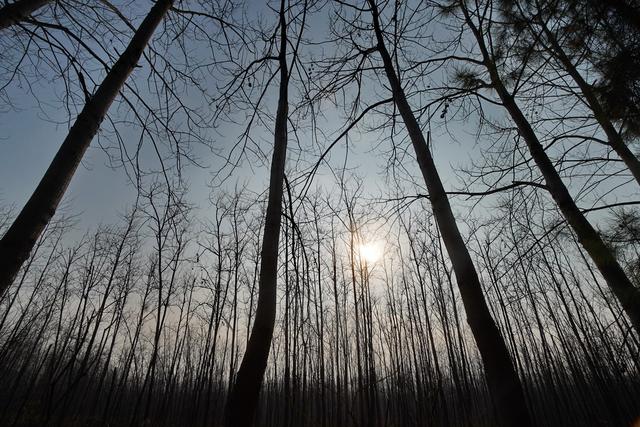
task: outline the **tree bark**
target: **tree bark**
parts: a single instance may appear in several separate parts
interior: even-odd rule
[[[126,49],[111,69],[91,99],[86,103],[46,172],[31,197],[0,241],[0,295],[2,295],[12,283],[21,266],[28,257],[37,239],[54,214],[84,154],[89,146],[110,106],[137,64],[152,35],[172,5],[174,0],[158,0],[137,30]]]
[[[52,0],[17,0],[14,2],[6,5],[0,9],[0,31],[20,22],[37,10],[49,3]]]
[[[279,97],[275,123],[274,144],[270,175],[269,191],[261,254],[261,262],[258,299],[254,322],[243,358],[227,403],[225,422],[226,427],[248,427],[252,425],[258,404],[259,392],[262,384],[272,340],[276,311],[278,252],[282,209],[283,187],[285,170],[287,143],[288,92],[287,43],[287,25],[285,17],[285,0],[280,1],[280,50],[279,54],[280,78]]]
[[[379,20],[377,7],[374,0],[368,0],[371,8],[378,49],[383,60],[384,68],[392,90],[395,102],[406,126],[410,138],[428,191],[434,215],[454,270],[469,324],[481,355],[489,388],[498,410],[499,417],[505,426],[520,427],[532,425],[526,404],[523,389],[503,338],[491,315],[476,271],[468,250],[460,233],[448,199],[422,131],[408,102],[393,65],[392,59],[386,48]]]

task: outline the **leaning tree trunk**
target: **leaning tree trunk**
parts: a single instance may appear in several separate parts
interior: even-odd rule
[[[531,424],[522,386],[501,333],[491,315],[476,271],[468,250],[460,233],[447,196],[421,129],[408,102],[393,65],[392,59],[386,48],[379,20],[377,7],[374,0],[368,0],[372,11],[374,28],[377,40],[377,46],[383,60],[385,72],[392,90],[395,103],[403,119],[416,154],[419,166],[426,184],[435,218],[453,267],[467,317],[468,322],[481,355],[488,385],[502,423],[506,426],[515,427],[525,427]]]
[[[530,154],[544,178],[547,189],[556,203],[562,214],[573,230],[581,244],[596,265],[607,284],[622,306],[629,317],[636,332],[640,334],[640,289],[635,287],[611,251],[604,242],[601,237],[577,206],[530,124],[520,109],[514,97],[505,87],[485,43],[479,28],[474,25],[465,7],[462,7],[465,18],[476,39],[493,86],[504,106],[515,123],[529,150]]]
[[[625,164],[638,184],[640,184],[640,161],[633,153],[625,143],[621,135],[610,120],[592,87],[582,76],[550,30],[543,21],[541,25],[556,56],[567,72],[574,80],[580,89],[593,113],[595,118],[605,133],[607,137],[609,145],[618,155]]]
[[[52,0],[17,0],[0,8],[0,30],[4,29],[16,24],[25,19],[34,12],[49,3]]]
[[[248,427],[252,425],[258,403],[258,398],[266,367],[273,334],[276,312],[277,270],[279,239],[281,222],[283,190],[287,144],[288,91],[287,44],[287,26],[285,18],[285,1],[281,0],[280,9],[280,49],[279,56],[280,78],[279,97],[275,123],[274,144],[270,175],[269,191],[262,244],[258,299],[254,322],[242,362],[236,376],[235,383],[228,398],[226,410],[225,423],[227,427]]]
[[[54,214],[84,154],[89,146],[110,106],[139,60],[152,35],[172,5],[174,0],[158,0],[137,30],[126,49],[111,69],[95,93],[85,105],[43,177],[32,195],[0,242],[0,296],[4,293],[11,284],[15,276],[24,262],[28,257],[37,239]]]

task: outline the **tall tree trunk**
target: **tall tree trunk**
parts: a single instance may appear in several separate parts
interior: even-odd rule
[[[0,31],[18,23],[26,18],[34,12],[44,6],[52,0],[17,0],[0,8]]]
[[[258,299],[254,322],[243,358],[227,403],[225,422],[227,427],[248,427],[252,424],[258,403],[258,398],[266,367],[273,333],[276,311],[277,275],[278,251],[282,209],[282,204],[287,144],[288,91],[287,42],[287,25],[285,17],[285,0],[280,1],[280,49],[279,56],[280,78],[279,97],[275,123],[274,144],[270,175],[269,191],[261,254],[261,263]]]
[[[89,146],[110,106],[138,62],[151,37],[173,3],[173,0],[158,0],[137,30],[126,49],[111,69],[95,93],[85,105],[43,177],[32,195],[0,242],[0,296],[4,293],[13,281],[20,268],[29,255],[36,241],[54,214],[84,154]]]
[[[383,60],[385,70],[396,104],[405,124],[415,152],[419,166],[426,184],[434,215],[451,261],[467,316],[467,320],[479,349],[482,359],[489,388],[498,410],[499,416],[505,426],[530,426],[531,423],[522,387],[503,338],[492,317],[486,302],[478,276],[468,250],[460,233],[448,199],[426,141],[413,112],[410,107],[393,65],[392,59],[386,48],[378,14],[378,10],[374,0],[368,0],[371,8],[378,49]]]
[[[473,22],[464,4],[462,8],[466,20],[476,39],[493,86],[504,106],[515,123],[529,150],[530,154],[544,178],[547,189],[556,203],[564,217],[572,228],[581,244],[598,268],[601,274],[629,317],[637,333],[640,333],[640,290],[635,287],[599,234],[589,222],[577,206],[537,137],[535,132],[517,104],[514,97],[505,87],[485,43],[484,38],[479,28]]]
[[[586,82],[571,60],[567,55],[552,32],[548,29],[545,23],[540,23],[555,54],[558,59],[567,72],[574,80],[580,89],[593,113],[596,120],[600,125],[607,137],[609,145],[618,155],[623,161],[632,174],[638,184],[640,184],[640,160],[633,153],[625,143],[622,137],[609,118],[590,84]]]

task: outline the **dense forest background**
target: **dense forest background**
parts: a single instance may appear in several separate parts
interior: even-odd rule
[[[640,3],[630,0],[241,1],[9,0],[0,5],[0,426],[638,426],[640,421],[640,169],[637,146],[640,133]]]

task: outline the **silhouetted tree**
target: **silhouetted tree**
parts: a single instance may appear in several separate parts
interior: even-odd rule
[[[384,69],[392,91],[395,103],[403,119],[413,146],[429,195],[430,203],[455,273],[465,309],[466,316],[481,354],[489,388],[497,406],[499,416],[506,426],[525,426],[531,424],[522,387],[503,338],[493,319],[486,303],[482,288],[474,265],[458,227],[426,140],[409,104],[397,74],[392,57],[388,52],[377,6],[374,0],[369,0],[376,39],[376,47],[382,58]]]
[[[545,180],[546,188],[583,246],[598,268],[603,277],[629,317],[637,333],[640,333],[640,291],[631,282],[611,251],[606,245],[599,234],[578,207],[551,161],[530,123],[520,108],[514,96],[506,87],[498,65],[493,54],[493,46],[486,44],[492,40],[488,37],[487,29],[494,18],[490,16],[486,18],[482,15],[483,8],[471,9],[464,1],[456,4],[465,22],[475,39],[482,58],[481,64],[485,68],[490,80],[490,86],[497,94],[503,106],[517,127],[519,135],[525,143],[531,156]],[[489,1],[485,6],[490,9],[493,2]],[[478,20],[473,20],[479,14]]]
[[[83,108],[37,187],[21,211],[0,241],[0,295],[4,294],[13,281],[21,266],[27,258],[39,236],[54,214],[83,156],[97,132],[109,108],[137,64],[154,32],[174,2],[170,0],[159,0],[154,5],[134,35],[126,49],[110,70],[102,83]]]
[[[278,104],[275,120],[273,153],[271,163],[268,204],[266,211],[261,253],[260,276],[258,284],[258,300],[252,330],[248,340],[244,355],[229,396],[226,408],[226,425],[230,427],[248,427],[252,425],[258,403],[258,397],[266,368],[271,345],[276,313],[277,279],[279,244],[288,134],[287,128],[289,101],[288,97],[289,73],[287,54],[288,37],[287,32],[287,9],[285,0],[281,0],[279,11],[279,50],[278,54],[279,78]],[[304,28],[304,19],[301,27]]]

